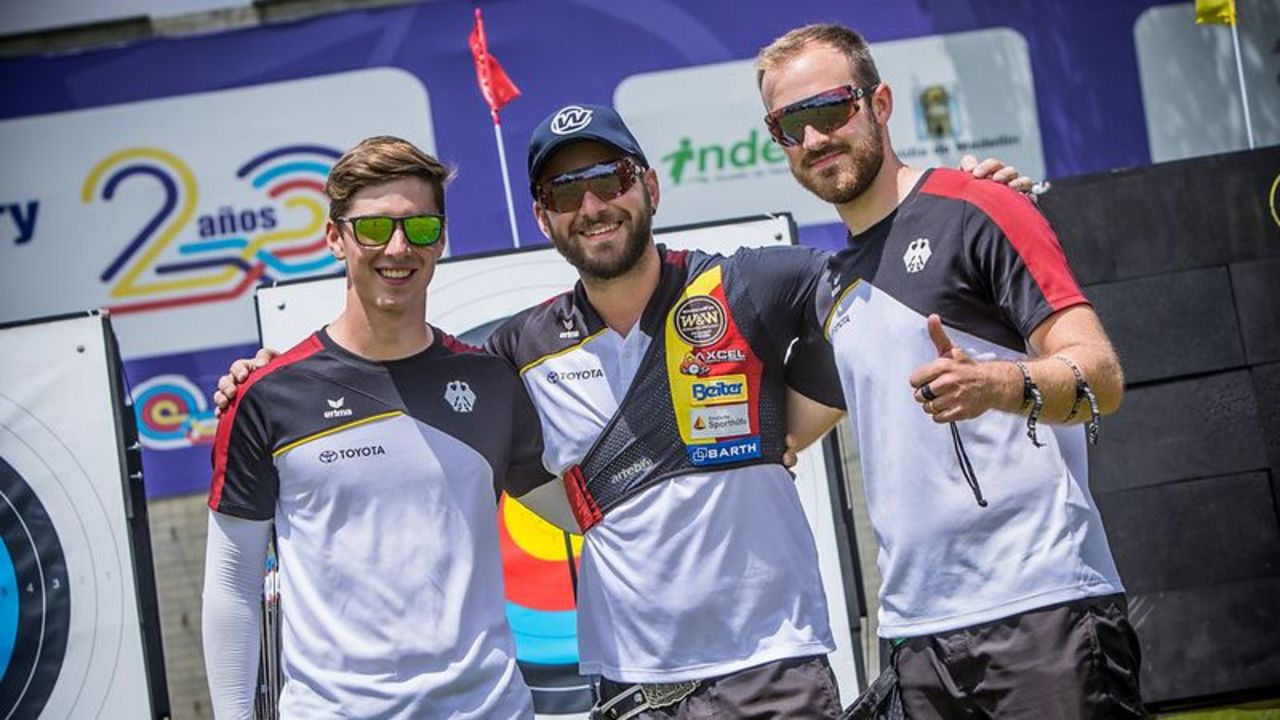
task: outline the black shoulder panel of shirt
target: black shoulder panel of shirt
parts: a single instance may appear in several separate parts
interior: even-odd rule
[[[813,321],[802,313],[812,313],[812,295],[828,254],[812,248],[792,247],[743,248],[730,257],[693,250],[671,250],[660,244],[661,274],[658,286],[645,308],[640,324],[641,330],[653,337],[659,336],[668,311],[690,280],[717,265],[725,267],[725,281],[746,288],[758,310],[772,328],[792,325],[788,319]],[[489,337],[486,351],[505,358],[519,369],[580,344],[607,327],[591,305],[582,284],[578,282],[574,288],[515,314]],[[786,327],[786,344],[797,335],[794,327]]]
[[[492,334],[486,344],[486,351],[505,359],[520,371],[544,358],[571,349],[606,329],[606,325],[589,301],[580,280],[574,288],[515,314]],[[711,261],[715,257],[697,251],[673,251],[659,245],[660,267],[659,286],[647,304],[641,319],[640,329],[652,336],[659,331],[672,302],[683,288],[691,271]]]
[[[948,169],[928,170],[911,193],[891,214],[863,233],[850,237],[848,246],[832,257],[825,279],[832,292],[819,297],[820,317],[825,318],[833,298],[854,282],[866,281],[924,317],[937,312],[945,324],[1015,351],[1025,351],[1026,340],[1040,323],[1056,311],[1086,302],[1067,264],[1066,258],[1049,224],[1028,198],[998,183],[973,178],[970,174]]]
[[[540,470],[541,433],[525,389],[507,362],[459,341],[434,327],[436,341],[421,353],[396,361],[371,361],[339,347],[322,329],[250,377],[221,421],[213,452],[214,474],[210,505],[220,509],[214,502],[230,470],[255,475],[273,474],[268,465],[272,456],[291,445],[366,422],[402,414],[460,440],[491,461],[496,481],[503,481],[508,464],[520,464],[522,474]]]

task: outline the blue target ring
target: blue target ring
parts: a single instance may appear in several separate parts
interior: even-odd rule
[[[23,478],[4,458],[0,456],[0,537],[3,541],[3,553],[0,558],[0,671],[0,719],[37,718],[51,695],[62,667],[70,630],[70,597],[65,557],[53,522],[34,491]]]
[[[15,646],[19,620],[19,599],[17,577],[12,558],[5,543],[0,543],[0,679],[5,676]]]

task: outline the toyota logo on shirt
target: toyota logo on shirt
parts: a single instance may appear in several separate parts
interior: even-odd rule
[[[563,382],[570,382],[582,380],[597,379],[604,377],[603,369],[598,368],[591,368],[587,369],[560,372],[558,371],[552,371],[547,374],[546,378],[549,383],[554,385]]]
[[[387,454],[382,445],[370,445],[359,447],[335,449],[327,449],[319,453],[318,458],[322,463],[330,464],[340,460],[369,457]]]

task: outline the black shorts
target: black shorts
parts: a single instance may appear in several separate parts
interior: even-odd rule
[[[637,720],[707,720],[725,718],[762,720],[776,720],[800,718],[816,720],[839,718],[841,710],[838,689],[834,675],[825,656],[813,656],[775,661],[727,675],[702,681],[696,690],[675,705],[654,710],[647,710],[631,717]],[[602,702],[606,702],[631,686],[602,679],[600,687]]]
[[[911,720],[938,718],[1032,718],[1040,720],[1094,718],[1147,718],[1139,693],[1140,650],[1136,635],[1127,618],[1127,607],[1122,594],[1078,600],[1031,611],[993,622],[947,633],[906,639],[897,647],[894,657],[904,706]]]

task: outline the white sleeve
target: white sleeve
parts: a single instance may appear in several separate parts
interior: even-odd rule
[[[253,711],[260,655],[261,604],[266,552],[270,536],[271,521],[246,520],[210,511],[203,596],[202,625],[204,656],[214,717],[218,720],[251,720]]]

